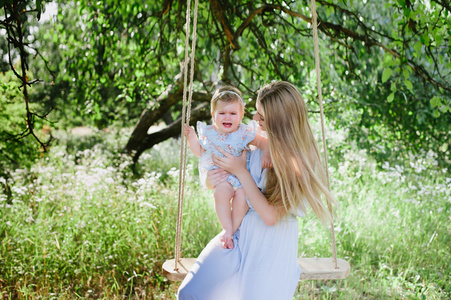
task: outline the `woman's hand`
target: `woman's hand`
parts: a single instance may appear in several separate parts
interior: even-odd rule
[[[240,156],[235,156],[229,153],[218,147],[215,148],[226,157],[220,157],[213,154],[212,157],[214,164],[219,168],[229,172],[237,176],[243,171],[247,171],[246,164],[247,151],[243,150]]]
[[[230,174],[226,171],[222,169],[218,168],[218,169],[211,170],[207,172],[206,185],[209,189],[213,190],[217,185],[225,181],[229,175]]]

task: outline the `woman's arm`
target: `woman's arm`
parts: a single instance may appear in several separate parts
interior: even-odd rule
[[[226,152],[221,149],[217,148],[226,157],[220,157],[213,154],[213,161],[216,166],[233,174],[238,178],[245,192],[245,193],[253,207],[267,226],[275,225],[286,212],[285,207],[277,207],[270,205],[263,193],[260,191],[246,167],[246,151],[244,151],[238,158]]]

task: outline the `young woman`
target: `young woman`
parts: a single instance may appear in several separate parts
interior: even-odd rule
[[[226,176],[221,169],[234,174],[240,181],[248,200],[249,209],[233,237],[235,245],[234,249],[223,249],[218,237],[214,238],[201,253],[192,269],[179,288],[179,299],[235,299],[252,300],[292,299],[299,279],[300,269],[297,262],[298,228],[296,216],[303,216],[308,205],[322,222],[327,223],[331,216],[326,206],[321,200],[321,195],[325,195],[331,203],[335,203],[334,197],[329,192],[317,145],[307,118],[307,109],[300,93],[296,87],[287,82],[274,82],[264,87],[259,91],[254,119],[267,134],[269,143],[272,166],[262,172],[260,161],[262,152],[258,150],[251,151],[249,169],[246,168],[246,152],[239,157],[235,157],[220,149],[224,157],[214,156],[213,161],[220,169],[210,172],[209,181],[213,187],[223,181]]]

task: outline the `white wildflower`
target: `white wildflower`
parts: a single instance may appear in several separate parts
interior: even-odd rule
[[[146,202],[142,202],[140,205],[140,207],[146,206],[152,209],[154,209],[157,207],[155,206],[150,203]]]
[[[170,169],[167,173],[167,175],[171,176],[172,177],[178,177],[179,175],[179,170],[174,167]]]
[[[345,161],[343,165],[341,165],[338,169],[338,173],[344,176],[347,171],[347,170],[349,166],[349,161]]]

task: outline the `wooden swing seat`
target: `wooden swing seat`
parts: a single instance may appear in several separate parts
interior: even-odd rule
[[[185,277],[194,264],[196,260],[196,258],[181,258],[181,259],[177,264],[178,270],[175,270],[175,259],[171,259],[164,262],[163,266],[163,276],[172,281],[182,281]]]
[[[337,270],[334,266],[333,258],[297,258],[301,269],[300,280],[318,280],[341,279],[345,279],[350,274],[350,264],[346,261],[342,259],[337,259]],[[163,274],[168,280],[175,281],[182,281],[194,264],[197,258],[182,258],[177,264],[178,270],[175,270],[175,259],[167,260],[163,265]]]
[[[300,280],[317,280],[340,279],[344,279],[349,276],[350,270],[350,264],[346,261],[342,259],[338,258],[337,261],[337,268],[335,268],[333,258],[332,257],[328,258],[298,258],[298,262],[301,269]]]

